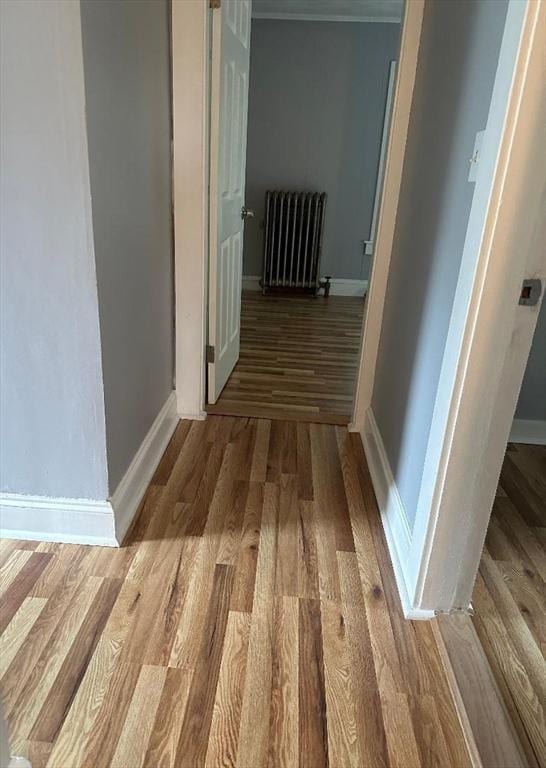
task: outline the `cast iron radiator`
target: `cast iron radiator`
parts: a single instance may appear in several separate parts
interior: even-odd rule
[[[325,287],[320,281],[320,262],[327,193],[267,191],[265,199],[265,216],[263,262],[262,293],[275,289],[301,291],[316,294],[320,287]]]

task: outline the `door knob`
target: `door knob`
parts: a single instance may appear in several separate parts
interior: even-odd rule
[[[246,208],[244,205],[241,209],[241,217],[244,221],[245,220],[250,217],[254,217],[254,210]]]

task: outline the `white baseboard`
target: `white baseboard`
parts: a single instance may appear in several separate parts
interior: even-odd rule
[[[363,297],[367,290],[369,281],[365,280],[339,279],[334,278],[331,281],[330,295],[350,296]],[[258,276],[247,276],[243,275],[242,284],[243,290],[254,291],[261,291],[260,280],[262,279]]]
[[[175,393],[172,392],[159,413],[115,492],[109,500],[95,500],[56,498],[5,493],[0,495],[0,535],[6,538],[119,547],[138,509],[141,500],[178,422]]]
[[[172,391],[144,439],[130,465],[111,498],[111,502],[114,512],[116,542],[120,545],[138,509],[140,503],[173,433],[179,419],[176,406],[176,393]]]
[[[178,419],[182,420],[205,421],[208,415],[206,411],[201,411],[194,413],[182,413],[178,412]]]
[[[109,501],[92,500],[68,498],[57,498],[18,494],[2,493],[0,497],[0,536],[13,539],[83,544],[90,544],[100,546],[117,546],[114,521],[114,512]]]
[[[532,420],[514,419],[510,434],[509,441],[515,443],[521,443],[539,445],[546,445],[546,421],[542,420]]]
[[[384,529],[403,612],[407,619],[418,620],[427,620],[435,617],[435,612],[414,607],[408,590],[406,579],[407,564],[409,560],[411,547],[411,533],[406,513],[396,485],[385,449],[373,412],[370,408],[366,415],[364,430],[361,436],[368,465]]]

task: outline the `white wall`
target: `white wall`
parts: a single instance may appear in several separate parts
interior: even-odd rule
[[[84,89],[79,4],[70,0],[1,0],[1,148],[0,152],[1,260],[1,491],[13,493],[98,499],[107,497],[107,472],[97,292],[92,235],[91,206],[84,108]]]
[[[173,387],[173,264],[171,184],[171,119],[170,110],[169,3],[165,0],[82,0],[81,15],[91,187],[103,365],[107,447],[110,493],[115,490]]]
[[[370,256],[363,256],[363,241],[368,239],[373,209],[390,65],[398,56],[400,25],[393,23],[359,23],[253,19],[252,24],[246,180],[246,205],[256,211],[256,217],[245,223],[243,271],[245,275],[262,275],[264,201],[266,189],[326,191],[328,195],[321,266],[321,273],[344,279],[368,279]]]
[[[9,537],[119,545],[175,426],[176,416],[172,389],[173,327],[169,48],[169,8],[166,0],[143,2],[96,2],[80,4],[79,0],[10,0],[0,3],[2,34],[1,168],[2,357],[0,529]],[[82,51],[82,19],[87,54]]]

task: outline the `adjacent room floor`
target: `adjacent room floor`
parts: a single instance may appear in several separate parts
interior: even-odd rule
[[[260,293],[244,291],[242,295],[240,358],[217,403],[207,407],[208,413],[302,419],[347,425],[351,416],[360,347],[364,306],[364,298],[350,297],[264,296]]]
[[[466,768],[470,761],[437,646],[433,622],[408,622],[403,617],[360,440],[344,428],[327,425],[211,416],[204,422],[181,421],[148,490],[139,516],[125,546],[119,550],[73,545],[4,541],[1,548],[2,586],[0,685],[15,751],[32,757],[33,768],[215,766],[258,768],[269,766],[386,766],[404,768],[433,765]]]
[[[546,540],[546,446],[508,445],[473,598],[475,611],[474,624],[509,713],[518,733],[529,766],[546,766],[546,760]]]

